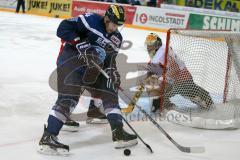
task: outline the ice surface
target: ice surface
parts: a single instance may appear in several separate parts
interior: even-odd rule
[[[240,155],[240,130],[215,131],[209,130],[203,130],[185,127],[169,123],[165,121],[160,121],[159,124],[180,144],[184,146],[205,146],[206,152],[202,154],[189,154],[180,152],[150,121],[140,121],[130,122],[147,143],[153,148],[155,154],[150,154],[147,148],[141,142],[135,147],[131,148],[132,153],[130,157],[125,157],[122,150],[115,150],[111,141],[110,129],[108,125],[92,126],[81,123],[80,131],[76,133],[61,132],[59,137],[63,143],[69,144],[71,149],[69,157],[48,156],[42,155],[37,153],[37,145],[43,131],[43,125],[46,121],[50,109],[54,103],[56,98],[56,92],[50,89],[48,82],[49,75],[55,68],[55,64],[59,49],[60,41],[55,35],[56,29],[61,19],[56,19],[37,16],[0,12],[0,124],[1,128],[0,135],[0,159],[3,160],[51,160],[58,160],[62,159],[77,160],[124,160],[122,159],[146,160],[238,160]],[[138,62],[147,61],[147,57],[143,45],[145,36],[151,31],[123,28],[122,33],[125,40],[129,40],[133,42],[132,48],[121,52],[128,56],[128,62]],[[81,111],[85,110],[88,103],[85,99],[81,99],[77,111]],[[149,102],[142,100],[141,104],[147,108]],[[161,38],[165,40],[165,34],[161,34]]]

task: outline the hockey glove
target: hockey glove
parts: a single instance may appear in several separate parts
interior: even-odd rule
[[[147,74],[150,75],[154,75],[161,76],[163,72],[163,67],[161,65],[157,64],[148,64],[145,69],[147,70]]]
[[[66,41],[67,43],[73,46],[75,46],[80,43],[80,37],[76,37],[76,38],[70,41]]]
[[[104,62],[106,55],[105,51],[100,47],[91,45],[89,44],[91,43],[83,42],[78,44],[77,43],[76,47],[79,53],[79,57],[78,57],[80,60],[83,59],[85,63],[86,63],[89,68],[95,67],[92,63],[93,60],[96,64],[102,64]]]
[[[100,66],[101,68],[103,65],[103,63],[105,59],[106,55],[105,51],[100,47],[91,45],[90,44],[86,42],[84,42],[77,44],[76,47],[79,53],[78,59],[81,61],[83,60],[85,63],[87,67],[85,71],[85,73],[83,77],[83,82],[87,84],[90,84],[95,83],[99,74],[100,73],[98,68],[94,65],[94,63]]]
[[[120,76],[120,75],[116,68],[108,68],[104,70],[109,76],[110,77],[107,81],[107,88],[111,88],[111,85],[115,91],[119,88],[121,83]]]

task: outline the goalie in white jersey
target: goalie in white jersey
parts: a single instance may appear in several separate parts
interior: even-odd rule
[[[147,88],[150,96],[158,96],[163,95],[163,104],[162,102],[164,108],[171,108],[175,105],[170,101],[170,98],[178,94],[189,100],[198,106],[199,109],[204,109],[204,110],[208,109],[212,106],[213,102],[208,92],[201,87],[194,83],[191,73],[188,70],[186,66],[183,61],[178,58],[171,47],[169,48],[167,60],[167,65],[165,65],[165,55],[166,57],[165,50],[166,46],[162,44],[160,37],[156,33],[151,33],[146,37],[145,44],[150,58],[150,62],[147,67],[148,73],[153,76],[147,82],[148,86],[152,86]],[[160,106],[160,97],[153,100],[153,106],[152,111],[155,112]],[[165,80],[163,83],[163,75],[164,69],[166,72]]]

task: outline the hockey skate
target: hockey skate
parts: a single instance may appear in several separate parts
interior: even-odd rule
[[[107,118],[101,111],[100,108],[99,108],[94,105],[94,101],[92,100],[91,99],[89,106],[89,108],[87,113],[88,119],[87,117],[86,123],[91,124],[106,124],[108,123]]]
[[[137,136],[132,134],[127,133],[123,128],[124,127],[118,127],[113,130],[112,131],[112,139],[114,143],[116,149],[124,148],[132,146],[137,145],[138,141],[137,140]]]
[[[63,143],[58,142],[58,140],[57,136],[54,135],[47,132],[46,127],[44,124],[44,132],[42,137],[40,141],[39,142],[39,148],[38,152],[43,154],[56,155],[68,155],[69,151],[69,146],[67,145],[61,144]]]
[[[82,114],[82,113],[74,115],[80,116],[83,118],[80,120],[79,121],[86,121],[86,123],[91,124],[107,124],[108,122],[106,116],[101,112],[100,108],[96,107],[93,100],[91,100],[89,105],[89,109],[88,109],[87,113]],[[67,119],[62,128],[63,131],[77,132],[79,129],[80,125],[79,123],[75,121],[75,117],[73,121],[73,119]],[[86,117],[88,118],[85,118]]]
[[[62,128],[63,131],[77,132],[78,131],[80,126],[79,123],[71,119],[68,119],[64,124]]]

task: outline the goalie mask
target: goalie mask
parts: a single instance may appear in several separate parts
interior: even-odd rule
[[[154,33],[150,33],[146,38],[145,42],[145,46],[147,49],[149,55],[151,59],[152,59],[154,55],[155,55],[157,51],[162,45],[162,41],[160,37],[156,34]]]

